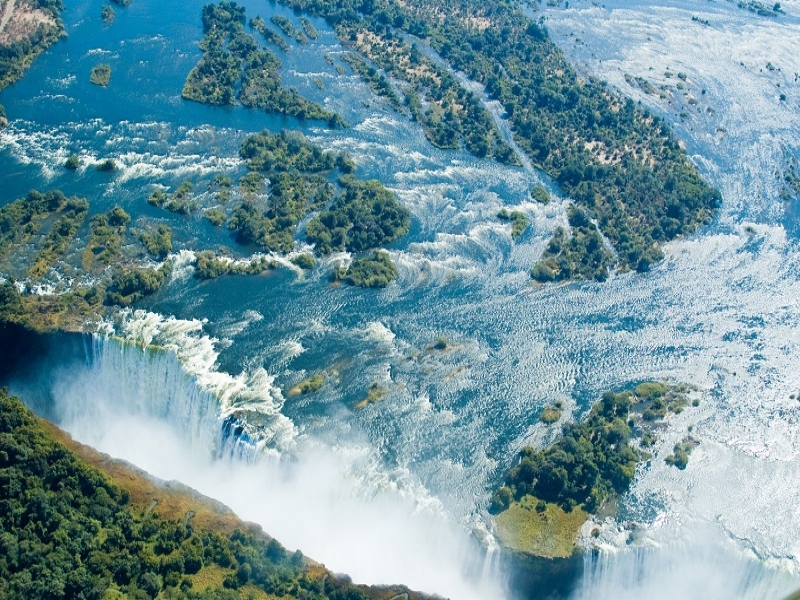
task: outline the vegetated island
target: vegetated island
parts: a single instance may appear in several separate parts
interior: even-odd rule
[[[93,84],[104,87],[108,86],[110,82],[111,72],[111,67],[106,64],[99,64],[92,68],[90,75],[90,80]]]
[[[202,19],[205,35],[200,45],[204,55],[187,77],[182,93],[185,99],[217,105],[233,105],[237,97],[244,106],[261,108],[269,112],[275,112],[303,119],[317,119],[327,121],[330,126],[347,125],[340,116],[304,98],[294,89],[284,89],[278,70],[281,64],[278,58],[268,50],[261,48],[253,36],[244,31],[245,9],[234,2],[223,1],[218,4],[205,5],[202,11]],[[251,23],[263,33],[268,30],[262,20]],[[240,80],[238,94],[235,88]]]
[[[4,597],[65,599],[158,598],[181,600],[209,598],[294,598],[308,600],[387,600],[391,598],[421,599],[425,597],[402,586],[372,587],[351,584],[349,578],[335,575],[297,551],[292,553],[253,524],[240,521],[228,508],[180,484],[156,480],[138,469],[78,443],[56,427],[34,416],[20,401],[0,389],[0,479],[2,486],[0,520],[0,592]]]
[[[633,479],[637,465],[652,458],[647,450],[655,443],[658,432],[668,415],[681,412],[690,403],[696,407],[700,400],[690,400],[689,394],[694,389],[682,384],[670,385],[660,382],[645,382],[630,390],[619,392],[606,392],[592,408],[585,420],[564,425],[562,437],[552,445],[542,449],[522,448],[518,462],[507,472],[504,484],[494,493],[489,510],[494,515],[498,533],[503,544],[513,552],[543,558],[567,558],[577,551],[576,541],[579,531],[591,514],[598,512],[627,491]],[[681,468],[686,468],[689,453],[698,441],[688,438],[675,447],[667,462]],[[542,422],[555,423],[560,419],[561,406],[545,408],[542,414]]]
[[[9,85],[19,80],[35,58],[66,34],[61,17],[63,6],[61,0],[6,0],[0,18],[0,92]]]
[[[116,17],[116,13],[111,5],[103,5],[101,9],[101,17],[103,22],[105,26],[111,25],[115,21]]]
[[[399,203],[395,195],[376,180],[362,181],[353,176],[354,165],[347,154],[324,151],[318,146],[307,141],[301,133],[284,131],[280,134],[265,132],[249,136],[242,144],[240,153],[254,173],[267,177],[270,182],[267,206],[259,206],[258,197],[247,199],[238,206],[229,220],[229,227],[234,230],[240,243],[253,244],[263,250],[287,254],[294,249],[295,228],[303,218],[315,211],[321,211],[309,221],[306,227],[306,240],[314,245],[316,253],[324,255],[343,250],[355,253],[367,252],[390,244],[407,233],[410,227],[410,212]],[[387,282],[396,277],[396,268],[387,257],[363,259],[365,267],[378,260],[385,268],[382,275]],[[372,287],[379,280],[353,276],[349,282],[355,285],[368,284]],[[335,171],[340,175],[334,185],[327,178]]]
[[[399,80],[422,83],[412,85],[406,93],[409,111],[417,111],[415,97],[424,97],[435,113],[419,118],[434,143],[446,147],[456,144],[460,124],[480,130],[481,116],[459,117],[473,105],[416,46],[426,43],[455,69],[484,85],[490,97],[499,100],[505,110],[516,141],[536,166],[548,174],[587,216],[589,225],[571,226],[543,260],[547,263],[544,280],[605,279],[610,269],[646,271],[664,256],[660,246],[709,222],[721,202],[721,195],[703,181],[665,122],[628,99],[621,99],[606,83],[593,78],[582,80],[549,36],[543,21],[527,17],[518,5],[500,0],[389,0],[356,6],[346,0],[283,0],[287,6],[323,17],[333,26],[341,42],[349,45]],[[615,252],[597,253],[591,228],[596,228],[609,242]],[[460,130],[469,149],[470,135]],[[416,44],[409,42],[408,34],[421,40]],[[569,256],[559,257],[567,246]]]

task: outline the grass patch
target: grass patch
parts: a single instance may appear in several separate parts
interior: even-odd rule
[[[507,510],[495,517],[498,533],[504,545],[512,550],[546,558],[565,558],[571,556],[576,547],[576,541],[579,531],[590,515],[578,507],[568,513],[554,503],[544,503],[544,510],[540,512],[541,505],[537,508],[539,500],[531,496],[527,496],[518,502],[514,501]]]
[[[356,404],[355,408],[360,409],[365,408],[370,405],[378,402],[388,394],[388,390],[381,387],[377,382],[372,384],[368,390],[367,395],[365,398]]]

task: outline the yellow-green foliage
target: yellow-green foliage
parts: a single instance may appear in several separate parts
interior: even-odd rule
[[[388,390],[382,387],[376,382],[369,387],[365,398],[356,404],[355,408],[361,409],[378,402],[388,394]]]
[[[59,217],[54,223],[50,231],[43,241],[38,255],[28,272],[31,277],[38,278],[44,276],[48,268],[53,265],[58,258],[63,255],[72,240],[88,214],[88,203],[85,199],[71,198],[66,203]]]
[[[82,258],[82,265],[85,271],[89,271],[94,264],[106,266],[119,255],[123,238],[131,217],[120,207],[116,207],[105,214],[97,215],[91,219],[90,225],[92,233],[92,237],[87,245]]]
[[[387,252],[378,251],[374,251],[371,256],[359,259],[353,261],[344,274],[344,280],[351,285],[368,288],[382,288],[386,287],[397,278],[398,273],[397,268],[390,258]]]
[[[97,64],[92,70],[90,76],[90,80],[93,84],[104,87],[108,86],[110,82],[111,72],[111,67],[106,64]]]
[[[172,251],[171,230],[169,226],[163,224],[158,226],[155,231],[145,231],[140,234],[140,241],[148,252],[157,259],[164,259]]]
[[[319,390],[324,383],[327,377],[325,373],[320,373],[314,375],[308,379],[300,382],[297,387],[300,393],[304,394],[310,394]]]
[[[588,513],[577,507],[568,513],[556,504],[548,503],[541,505],[535,497],[527,496],[519,502],[513,502],[507,510],[495,517],[498,533],[504,545],[512,550],[546,558],[566,558],[576,551],[576,540],[582,526],[589,517]]]

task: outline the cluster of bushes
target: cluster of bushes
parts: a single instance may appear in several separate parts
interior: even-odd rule
[[[344,125],[340,117],[305,99],[294,89],[285,89],[282,85],[278,70],[281,64],[275,55],[259,46],[255,39],[244,31],[245,9],[234,2],[223,0],[218,4],[210,4],[203,7],[202,18],[205,36],[201,44],[204,55],[187,77],[182,94],[185,99],[219,105],[235,105],[237,81],[242,80],[237,99],[245,106],[262,108],[268,111],[294,116],[303,119],[316,119],[328,121],[331,126]],[[251,25],[268,38],[271,31],[261,19],[251,21]]]
[[[698,444],[697,440],[689,436],[674,446],[672,454],[668,455],[665,459],[666,464],[673,466],[681,470],[685,470],[688,465],[689,456],[694,449]]]
[[[395,91],[385,76],[377,70],[368,64],[362,56],[356,53],[345,53],[341,55],[341,59],[347,63],[369,86],[376,95],[385,99],[393,108],[399,112],[403,112],[404,102]]]
[[[319,33],[310,21],[310,20],[305,17],[300,17],[301,24],[306,36],[310,39],[315,40],[319,38]]]
[[[0,594],[4,597],[91,600],[116,597],[148,599],[237,598],[255,594],[311,600],[364,600],[385,596],[385,590],[362,589],[319,570],[308,569],[301,552],[289,553],[275,540],[237,528],[230,532],[192,524],[191,514],[173,521],[160,517],[156,512],[132,505],[130,492],[114,484],[106,475],[79,458],[63,445],[53,439],[48,429],[17,400],[0,391],[0,572]],[[206,572],[220,575],[222,582],[207,581]],[[193,591],[194,581],[203,582],[200,591]]]
[[[196,254],[194,277],[203,280],[214,279],[224,275],[232,274],[237,275],[254,275],[262,273],[275,268],[276,263],[264,257],[259,258],[246,263],[237,263],[231,260],[227,260],[220,258],[211,251],[201,251]]]
[[[253,201],[245,201],[234,211],[228,226],[236,232],[238,241],[245,244],[252,243],[265,250],[286,254],[293,250],[295,225],[309,212],[319,208],[329,202],[334,193],[333,186],[321,176],[301,174],[297,171],[272,173],[268,208],[263,212]]]
[[[89,271],[95,263],[104,266],[109,265],[120,253],[122,241],[127,227],[130,222],[130,216],[120,207],[115,207],[107,213],[96,215],[91,219],[90,224],[92,235],[83,255],[82,265],[85,271]]]
[[[293,169],[304,172],[313,173],[319,173],[331,170],[337,166],[344,173],[352,172],[352,160],[344,153],[337,154],[331,151],[323,151],[318,145],[310,143],[300,131],[283,131],[279,134],[272,134],[268,131],[248,136],[244,141],[240,149],[240,156],[245,160],[250,169],[267,173],[271,171],[287,171]]]
[[[106,64],[98,64],[91,70],[90,77],[91,83],[104,87],[108,86],[110,82],[111,72],[111,67]]]
[[[309,242],[315,244],[318,253],[327,254],[337,250],[356,252],[373,249],[389,244],[407,233],[410,227],[410,215],[408,210],[398,202],[396,196],[376,180],[360,181],[351,176],[342,176],[339,181],[343,189],[330,208],[312,219],[307,226],[306,235]]]
[[[398,273],[396,265],[392,262],[387,252],[379,251],[373,251],[371,255],[354,260],[343,274],[341,278],[350,285],[367,288],[384,288],[397,278]]]
[[[0,208],[0,258],[5,257],[14,246],[24,243],[33,235],[39,231],[43,220],[66,205],[67,199],[61,191],[52,191],[45,193],[32,191],[25,197],[9,203]]]
[[[61,15],[63,8],[62,0],[30,0],[25,3],[32,8],[43,10],[53,18],[52,24],[41,24],[28,36],[7,44],[0,46],[0,91],[9,85],[19,80],[33,60],[62,37],[65,33]],[[0,123],[4,119],[0,118]]]
[[[62,256],[88,214],[89,203],[84,199],[70,198],[59,211],[60,215],[56,220],[42,242],[39,252],[28,272],[31,277],[36,278],[42,277],[58,258]]]
[[[505,208],[498,212],[497,216],[500,220],[512,222],[512,230],[511,235],[514,240],[518,239],[528,227],[530,223],[525,214],[519,211],[514,211],[510,212]]]
[[[420,66],[397,39],[392,27],[426,39],[442,57],[473,80],[484,84],[489,94],[500,101],[507,112],[517,142],[537,166],[547,172],[578,205],[588,212],[614,247],[620,268],[644,270],[663,257],[660,244],[691,232],[710,220],[722,199],[719,193],[704,183],[664,122],[628,100],[622,101],[605,83],[594,79],[581,80],[549,36],[542,22],[527,18],[517,4],[499,0],[462,0],[455,2],[413,0],[358,4],[348,0],[288,0],[289,5],[328,18],[346,42],[351,31],[368,31],[380,40],[360,49],[389,73],[402,79],[402,69],[396,73],[390,69],[396,61]],[[455,136],[447,130],[455,126],[452,118],[444,112],[433,136],[447,143]],[[445,84],[428,80],[432,100],[436,100],[435,88]],[[407,94],[412,113],[416,105],[413,94]],[[587,276],[580,268],[575,275]],[[467,109],[469,102],[458,102]]]
[[[241,144],[240,155],[254,171],[250,174],[262,180],[265,174],[270,181],[268,205],[264,211],[253,199],[246,200],[234,212],[229,223],[230,228],[236,231],[237,239],[242,243],[252,243],[265,250],[288,254],[294,247],[294,235],[296,226],[306,215],[329,204],[335,195],[335,187],[323,176],[336,168],[341,175],[339,185],[345,189],[337,201],[350,194],[349,200],[360,183],[349,174],[356,168],[348,154],[323,151],[319,146],[309,143],[301,133],[285,131],[276,135],[265,131],[250,136]],[[317,224],[318,218],[311,220],[311,235],[307,234],[308,239],[313,242],[321,238],[312,232],[321,232],[324,226]],[[318,245],[320,253],[330,253],[332,249]],[[375,181],[378,187],[394,199],[392,195]]]
[[[487,111],[477,97],[460,85],[452,74],[419,51],[417,47],[394,35],[378,15],[367,15],[367,19],[347,18],[338,21],[336,30],[341,40],[354,46],[387,73],[405,84],[405,105],[412,118],[420,123],[429,141],[439,148],[452,149],[464,147],[478,157],[493,157],[504,163],[517,164],[517,158],[510,146],[504,142]],[[361,61],[351,58],[347,62],[381,95],[387,98],[394,107],[400,110],[399,99],[383,76]],[[328,19],[335,18],[336,8],[331,13],[329,5],[321,9],[321,2],[316,5]]]
[[[250,27],[262,34],[266,41],[276,46],[285,52],[289,50],[289,45],[277,32],[268,26],[261,16],[257,16],[253,18],[252,17],[249,23]]]
[[[294,26],[289,19],[281,15],[273,15],[270,20],[274,24],[288,37],[293,37],[299,43],[304,44],[308,44],[308,39],[302,31],[296,30]]]
[[[602,282],[609,276],[609,267],[613,265],[613,256],[605,246],[597,228],[590,220],[589,213],[583,209],[574,205],[569,208],[568,216],[572,234],[568,236],[562,227],[557,228],[543,255],[531,271],[531,277],[540,282],[559,281],[569,279],[594,279]]]
[[[189,181],[183,181],[170,196],[164,189],[160,188],[155,189],[148,199],[148,203],[152,205],[162,207],[171,212],[183,215],[187,215],[197,210],[197,205],[191,198],[191,194],[193,187]]]
[[[120,269],[112,277],[111,281],[106,289],[106,304],[126,307],[143,298],[157,292],[168,278],[172,268],[171,263],[167,262],[157,269],[140,267],[129,269]]]
[[[141,233],[139,237],[140,241],[150,255],[160,260],[164,260],[172,250],[171,228],[164,224],[160,224],[155,231],[145,231]]]
[[[115,20],[116,14],[112,6],[108,5],[103,5],[101,11],[101,16],[103,23],[107,26],[112,24]]]

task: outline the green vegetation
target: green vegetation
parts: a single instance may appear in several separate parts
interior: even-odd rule
[[[285,52],[289,50],[289,45],[280,35],[266,24],[262,17],[256,16],[249,21],[250,27],[259,32],[264,37],[267,42],[276,46]]]
[[[570,279],[595,279],[602,282],[608,277],[609,267],[613,262],[613,255],[605,247],[596,226],[590,220],[589,213],[578,206],[571,206],[568,215],[571,228],[570,238],[562,227],[557,228],[542,257],[532,270],[531,275],[536,281],[543,282]]]
[[[351,174],[355,167],[347,154],[325,151],[310,142],[299,132],[270,133],[266,131],[248,137],[242,144],[240,154],[254,172],[249,175],[261,181],[265,175],[271,183],[266,210],[258,206],[253,198],[249,198],[235,209],[228,226],[236,232],[238,241],[245,244],[254,244],[267,251],[290,253],[294,247],[294,235],[297,224],[309,213],[327,206],[334,199],[332,207],[310,221],[306,231],[308,241],[317,245],[316,251],[325,255],[339,248],[354,251],[370,249],[392,241],[409,230],[408,211],[399,205],[395,197],[379,183],[358,181]],[[342,175],[337,182],[343,190],[334,201],[336,189],[324,176],[336,168]]]
[[[109,158],[96,164],[95,169],[100,172],[112,172],[116,170],[117,166],[114,160]]]
[[[688,464],[690,454],[699,443],[698,441],[690,436],[683,439],[683,441],[676,444],[673,449],[673,453],[667,456],[665,461],[668,465],[673,466],[681,470],[685,470]]]
[[[309,19],[304,17],[300,17],[301,24],[304,32],[307,37],[312,40],[316,40],[319,36],[318,32]]]
[[[0,258],[4,258],[13,247],[26,243],[32,236],[39,232],[43,221],[52,214],[66,206],[67,199],[61,191],[52,191],[45,194],[32,190],[26,197],[7,204],[0,208]]]
[[[139,239],[149,254],[156,258],[161,260],[165,259],[172,250],[171,231],[169,226],[163,224],[158,226],[155,231],[145,231],[140,234]]]
[[[519,211],[508,212],[504,207],[497,215],[498,218],[504,221],[510,221],[512,225],[512,239],[517,240],[528,227],[530,223],[525,214]]]
[[[130,216],[120,207],[116,207],[107,213],[94,216],[90,222],[92,236],[83,253],[82,264],[83,270],[89,273],[94,265],[108,266],[120,253],[122,241],[127,227],[130,222]]]
[[[108,5],[103,5],[101,11],[101,16],[103,23],[107,26],[112,24],[115,20],[116,14],[112,6]]]
[[[522,448],[519,462],[508,471],[504,482],[491,499],[490,512],[498,515],[498,526],[505,530],[503,537],[513,548],[524,551],[545,546],[545,557],[556,550],[560,556],[565,556],[563,544],[573,546],[578,529],[589,513],[593,513],[610,500],[626,492],[633,479],[637,464],[651,457],[640,448],[652,446],[657,432],[655,420],[646,417],[655,404],[664,401],[677,407],[686,404],[689,387],[684,385],[669,386],[660,382],[646,382],[637,386],[634,391],[606,392],[590,410],[585,420],[563,426],[563,437],[550,446],[540,450],[529,447]],[[557,403],[542,413],[542,420],[549,423],[559,419],[562,406]],[[567,538],[547,540],[553,525],[563,528]],[[584,511],[576,521],[555,510],[555,506],[568,515],[576,509]],[[674,462],[683,464],[683,455],[676,448]],[[531,509],[534,505],[539,516],[534,515]],[[549,509],[551,518],[542,517]],[[554,412],[545,418],[546,411]],[[565,527],[564,518],[571,524]]]
[[[91,83],[104,87],[108,86],[110,82],[111,72],[111,67],[106,64],[98,64],[91,70],[90,79]]]
[[[563,408],[563,404],[561,401],[557,401],[551,406],[545,408],[540,415],[540,419],[543,423],[548,424],[552,424],[558,421],[561,417]]]
[[[505,109],[516,141],[536,166],[545,171],[599,227],[617,255],[574,256],[583,267],[553,272],[554,278],[603,276],[610,266],[643,271],[663,257],[660,244],[692,232],[710,220],[720,203],[721,195],[704,183],[663,120],[636,106],[632,100],[620,100],[605,83],[591,78],[582,81],[550,38],[542,22],[526,17],[518,5],[500,0],[464,0],[460,2],[417,0],[392,0],[355,6],[348,0],[286,0],[290,6],[322,16],[334,26],[342,43],[349,43],[392,76],[411,84],[406,90],[408,109],[419,119],[433,143],[447,148],[457,144],[459,126],[468,123],[483,141],[470,143],[472,136],[462,131],[467,148],[479,154],[492,134],[481,125],[489,118],[472,111],[473,102],[440,69],[393,32],[398,30],[422,38],[453,67],[485,86],[490,96],[499,100]],[[430,106],[426,114],[419,113],[423,96]],[[580,243],[594,244],[594,234]]]
[[[336,199],[330,209],[323,212],[309,222],[306,232],[308,241],[315,244],[317,252],[326,255],[338,249],[356,252],[372,249],[391,243],[408,232],[410,227],[409,211],[399,203],[395,196],[376,180],[364,181],[357,180],[351,176],[344,176],[338,181],[344,190]]]
[[[60,217],[54,222],[50,231],[44,239],[37,256],[28,272],[31,277],[40,278],[45,275],[49,267],[53,265],[58,258],[62,256],[88,214],[88,203],[85,199],[70,198],[59,211]]]
[[[157,269],[151,269],[139,267],[128,270],[119,270],[113,276],[109,285],[106,290],[106,303],[126,307],[143,298],[157,292],[165,282],[171,271],[171,264],[167,262]]]
[[[304,253],[295,256],[290,259],[290,262],[294,264],[300,268],[305,270],[309,270],[313,268],[316,264],[313,254],[308,253]]]
[[[73,171],[78,169],[80,165],[80,159],[75,155],[70,155],[65,162],[64,167],[69,170]]]
[[[388,390],[382,387],[375,381],[368,390],[366,397],[355,405],[355,409],[361,409],[378,402],[388,394]]]
[[[397,268],[390,258],[387,252],[379,251],[373,251],[370,256],[354,260],[345,272],[343,277],[344,281],[351,285],[366,288],[384,288],[397,278],[398,273]]]
[[[203,57],[188,75],[182,94],[186,99],[218,105],[233,105],[237,96],[235,86],[241,80],[238,99],[245,106],[259,108],[304,119],[316,119],[328,121],[331,126],[344,125],[340,117],[301,97],[296,90],[283,88],[278,70],[281,64],[277,57],[267,50],[261,49],[255,39],[244,31],[245,9],[234,2],[223,0],[218,4],[210,4],[203,7],[202,18],[205,36],[201,44]],[[261,18],[251,20],[251,26],[261,32],[270,42],[270,30]]]
[[[218,257],[211,251],[197,252],[195,264],[195,271],[194,276],[198,279],[204,280],[213,279],[225,275],[254,275],[261,274],[276,267],[276,263],[264,257],[257,258],[248,262],[236,262],[231,259],[223,259]]]
[[[757,14],[760,16],[775,17],[783,13],[780,3],[774,3],[771,7],[757,0],[740,0],[738,3],[738,7]]]
[[[513,502],[507,510],[496,516],[495,520],[499,536],[507,547],[515,551],[546,558],[565,558],[571,556],[576,550],[575,542],[582,526],[590,515],[580,508],[567,512],[556,504],[538,502],[530,496],[526,496],[519,502]]]
[[[0,48],[0,92],[9,85],[19,80],[35,58],[66,34],[60,14],[63,9],[62,0],[27,0],[24,6],[41,11],[14,32],[6,32],[8,39]],[[5,118],[0,116],[0,129]]]
[[[297,393],[305,395],[313,393],[319,390],[327,379],[327,375],[324,373],[318,373],[307,379],[300,382],[296,387]]]
[[[243,143],[240,150],[240,156],[247,161],[248,167],[253,170],[268,173],[272,171],[286,171],[293,169],[303,172],[314,173],[319,173],[332,170],[342,160],[342,156],[330,151],[324,151],[318,146],[307,141],[301,132],[284,131],[279,134],[272,134],[266,130],[262,133],[248,136]]]
[[[204,211],[203,217],[216,227],[221,227],[225,222],[227,218],[226,212],[218,208],[211,208]]]
[[[395,91],[385,76],[381,73],[366,63],[363,57],[356,53],[344,53],[339,57],[345,62],[369,85],[374,94],[387,100],[392,107],[399,112],[402,112],[404,104],[400,97]]]
[[[4,597],[61,599],[124,598],[184,600],[252,598],[293,598],[309,600],[365,600],[403,597],[418,600],[420,596],[396,585],[393,589],[356,586],[307,561],[300,551],[291,553],[252,524],[247,525],[202,497],[158,486],[135,470],[77,443],[52,426],[36,418],[21,402],[0,390],[0,504],[4,508],[0,513],[0,588]]]
[[[161,207],[171,212],[183,215],[187,215],[197,210],[197,205],[191,198],[191,193],[194,186],[188,181],[183,181],[170,196],[163,188],[156,188],[152,193],[148,199],[148,203],[155,206]]]
[[[531,192],[531,197],[537,202],[541,204],[548,204],[550,201],[550,195],[547,189],[542,186],[536,185],[538,186],[534,186]]]
[[[281,15],[273,15],[270,20],[275,25],[288,37],[292,38],[295,34],[295,29],[293,25],[290,20],[285,17]]]
[[[4,107],[0,104],[0,130],[1,130],[7,126],[8,122]]]

